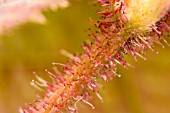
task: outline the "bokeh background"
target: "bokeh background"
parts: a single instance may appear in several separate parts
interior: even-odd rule
[[[52,62],[56,62],[65,63],[67,58],[61,55],[59,51],[62,49],[64,49],[72,53],[81,53],[82,51],[80,46],[87,37],[86,29],[92,26],[88,19],[90,17],[93,19],[98,18],[95,14],[98,8],[94,6],[93,1],[89,0],[70,0],[70,6],[65,9],[60,9],[54,12],[49,10],[44,12],[44,14],[48,20],[46,24],[42,25],[37,24],[33,23],[28,23],[21,26],[3,36],[0,37],[0,113],[18,113],[17,108],[19,106],[24,106],[24,103],[32,103],[35,97],[35,93],[41,93],[30,85],[30,81],[36,77],[32,73],[34,70],[40,76],[46,79],[48,79],[44,70],[47,69],[52,71]],[[134,61],[130,62],[135,65],[135,68],[126,70],[120,67],[118,72],[123,76],[120,78],[115,78],[107,83],[102,83],[103,87],[101,90],[101,94],[104,100],[103,104],[99,99],[95,98],[93,102],[95,109],[93,110],[88,106],[84,104],[79,103],[79,113],[170,113],[170,89],[169,85],[170,81],[170,48],[166,46],[164,50],[159,46],[155,46],[155,50],[159,52],[158,56],[155,52],[147,51],[146,58],[149,60],[145,61],[139,58],[138,62],[136,64]],[[170,38],[166,40],[170,42]]]

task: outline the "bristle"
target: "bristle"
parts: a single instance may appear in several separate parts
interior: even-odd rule
[[[124,55],[131,56],[137,61],[138,57],[139,57],[145,60],[144,53],[147,49],[154,51],[154,41],[162,46],[162,41],[169,45],[167,41],[161,36],[169,32],[170,22],[169,12],[161,19],[155,25],[150,23],[151,26],[148,27],[147,25],[143,27],[143,24],[137,24],[129,18],[127,16],[126,12],[126,8],[129,5],[123,0],[98,0],[98,5],[101,7],[102,11],[97,12],[98,15],[102,15],[102,18],[96,22],[91,19],[90,20],[95,26],[97,28],[97,32],[89,29],[89,36],[95,40],[91,43],[87,40],[82,47],[85,53],[77,55],[73,55],[65,51],[62,51],[63,54],[67,56],[70,60],[67,60],[68,64],[57,63],[53,63],[54,67],[53,67],[55,74],[52,73],[46,70],[47,74],[50,76],[53,81],[53,84],[51,84],[36,75],[39,82],[33,81],[35,87],[40,86],[46,87],[48,92],[44,94],[44,98],[37,100],[38,104],[36,108],[28,106],[33,111],[38,110],[42,113],[46,113],[59,112],[64,109],[72,113],[77,112],[77,108],[76,104],[81,101],[89,105],[93,109],[95,108],[93,104],[89,103],[92,98],[91,94],[89,94],[93,92],[103,103],[103,100],[99,93],[99,86],[98,79],[102,79],[107,82],[114,77],[121,77],[121,75],[117,73],[117,66],[118,64],[127,69],[127,67],[134,67],[125,60]],[[62,71],[60,72],[57,68],[57,66],[62,66]],[[22,110],[19,110],[23,113]]]

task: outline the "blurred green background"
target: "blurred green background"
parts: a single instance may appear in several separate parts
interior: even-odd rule
[[[24,102],[32,103],[35,97],[35,93],[40,93],[34,88],[30,85],[30,81],[36,77],[31,72],[36,71],[38,75],[44,77],[42,78],[47,78],[45,71],[45,69],[52,70],[52,62],[66,63],[66,57],[61,55],[59,51],[62,49],[64,49],[72,53],[79,53],[83,51],[80,46],[84,40],[88,37],[85,31],[87,29],[90,27],[90,23],[88,20],[89,16],[94,19],[97,17],[95,14],[97,7],[93,6],[93,1],[89,0],[80,1],[78,0],[72,0],[70,6],[65,9],[60,9],[55,12],[53,11],[49,11],[43,12],[48,21],[45,25],[41,25],[33,23],[28,23],[17,28],[12,32],[7,35],[0,37],[0,113],[17,113],[17,106],[24,106]],[[170,89],[169,85],[170,81],[170,72],[169,68],[170,64],[170,47],[163,49],[159,46],[154,49],[160,52],[157,56],[156,53],[148,51],[146,55],[148,59],[147,61],[144,61],[139,58],[137,63],[131,62],[135,65],[135,69],[130,68],[126,70],[119,67],[119,72],[123,76],[120,78],[115,78],[107,83],[102,83],[103,87],[101,90],[101,94],[104,100],[104,104],[97,98],[92,102],[95,106],[95,110],[93,110],[88,106],[83,104],[79,104],[79,113],[170,113]]]

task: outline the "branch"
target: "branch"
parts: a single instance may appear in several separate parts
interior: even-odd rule
[[[38,81],[32,81],[32,85],[41,90],[40,86],[48,88],[47,90],[42,98],[35,100],[35,105],[27,104],[26,109],[19,109],[21,113],[56,113],[64,111],[67,111],[71,113],[77,112],[77,108],[76,104],[80,101],[86,103],[94,109],[94,106],[90,103],[92,99],[91,93],[94,93],[103,102],[102,98],[99,93],[98,80],[100,78],[107,82],[114,77],[121,77],[121,75],[117,73],[117,65],[122,65],[125,69],[129,66],[132,67],[124,58],[125,55],[133,56],[136,61],[138,56],[146,60],[143,55],[144,51],[147,49],[154,51],[153,47],[153,43],[157,43],[162,45],[162,39],[165,43],[167,41],[161,36],[168,35],[170,31],[170,12],[165,11],[164,15],[162,13],[169,5],[164,4],[164,5],[157,14],[157,16],[152,17],[152,10],[159,5],[147,10],[148,6],[138,8],[138,5],[130,4],[133,2],[125,2],[122,0],[99,0],[98,5],[101,6],[101,11],[97,12],[96,14],[102,15],[102,19],[97,21],[89,20],[96,26],[97,30],[95,31],[89,28],[89,36],[93,38],[95,42],[86,41],[82,47],[84,50],[84,54],[74,55],[64,51],[62,53],[69,57],[68,64],[53,63],[57,65],[54,69],[54,74],[46,70],[47,74],[52,78],[53,82],[54,83],[50,83],[37,76]],[[64,72],[59,72],[57,69],[57,66],[62,66]],[[135,13],[137,9],[140,11],[139,15]],[[149,13],[149,19],[145,20],[148,16]],[[132,10],[130,8],[133,6]]]

